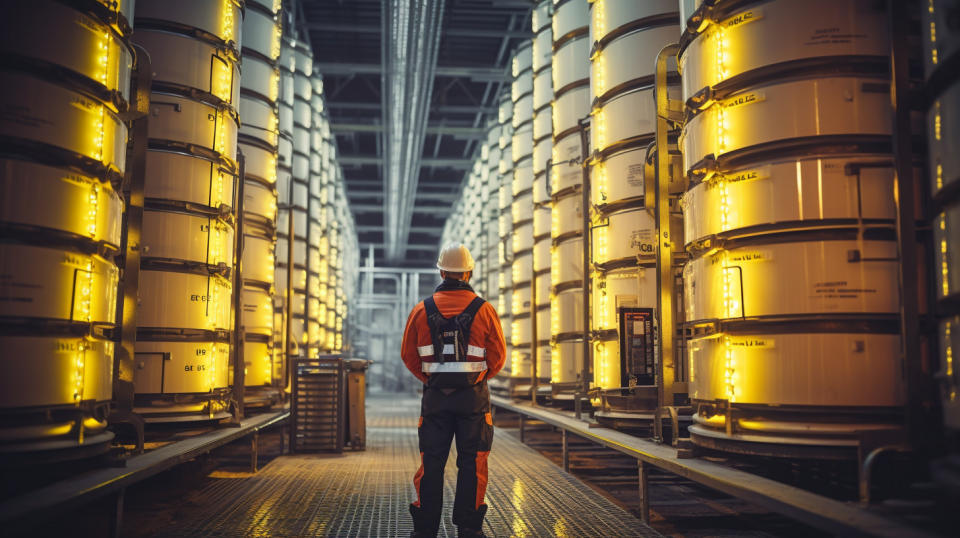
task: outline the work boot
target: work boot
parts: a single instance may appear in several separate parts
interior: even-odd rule
[[[431,524],[425,520],[422,509],[410,503],[409,508],[414,524],[414,531],[410,533],[411,538],[435,538],[438,533],[438,528],[431,528]]]
[[[470,528],[462,526],[458,526],[457,529],[458,529],[457,534],[458,538],[485,538],[485,535],[481,529]]]

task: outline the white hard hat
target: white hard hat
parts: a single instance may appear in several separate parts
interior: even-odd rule
[[[449,243],[441,249],[438,260],[436,265],[438,269],[450,272],[463,272],[472,271],[474,267],[474,261],[471,254],[466,246],[461,243]]]

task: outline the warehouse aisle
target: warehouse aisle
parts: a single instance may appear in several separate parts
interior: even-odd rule
[[[368,450],[340,455],[301,454],[278,457],[255,475],[214,473],[205,487],[186,496],[176,522],[158,531],[158,536],[407,536],[413,527],[406,506],[415,497],[411,479],[418,460],[416,429],[419,401],[409,396],[373,396],[368,399]],[[487,494],[489,510],[484,529],[487,536],[656,536],[656,532],[506,433],[498,430],[490,460],[490,484]],[[445,517],[439,535],[453,537],[457,532],[449,519],[456,471],[453,454],[448,462],[445,493]]]

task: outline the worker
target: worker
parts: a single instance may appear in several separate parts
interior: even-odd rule
[[[481,528],[487,508],[484,498],[488,478],[487,461],[494,436],[487,381],[500,371],[505,361],[505,344],[498,316],[491,304],[477,296],[469,284],[475,262],[465,245],[454,243],[441,249],[437,265],[443,280],[432,295],[416,305],[408,317],[400,353],[405,365],[424,385],[418,429],[421,464],[414,477],[417,499],[409,506],[414,524],[413,537],[434,537],[439,529],[443,500],[443,475],[452,440],[456,438],[458,475],[452,519],[461,537],[484,537]]]

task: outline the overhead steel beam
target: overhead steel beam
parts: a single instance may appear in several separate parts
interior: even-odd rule
[[[418,226],[411,226],[410,232],[413,233],[436,235],[438,236],[442,234],[442,227]],[[380,225],[357,225],[356,229],[358,233],[375,233],[384,231],[384,227]]]
[[[452,158],[422,158],[419,163],[422,167],[445,168],[451,168],[463,170],[469,170],[473,165],[472,159]],[[382,158],[374,156],[356,156],[346,155],[337,157],[338,163],[343,166],[378,165],[382,165]]]
[[[412,209],[414,213],[436,214],[447,216],[453,212],[453,208],[449,206],[416,206]],[[383,204],[350,204],[351,210],[355,213],[382,213],[383,209]]]
[[[420,251],[425,252],[436,252],[439,250],[439,246],[435,244],[430,245],[422,244],[408,243],[406,246],[406,250]],[[382,250],[385,248],[384,243],[359,243],[361,248],[368,248],[372,245],[375,249]]]
[[[435,77],[456,77],[467,78],[480,82],[506,82],[513,79],[506,69],[477,67],[436,66]],[[338,75],[381,74],[383,67],[379,64],[367,64],[322,62],[314,64],[314,70],[324,75]]]
[[[425,129],[426,134],[437,135],[444,135],[456,138],[481,139],[486,139],[486,132],[483,128],[447,126],[429,126]],[[383,125],[373,124],[361,124],[333,123],[329,125],[332,132],[352,132],[375,133],[382,133],[384,129]]]
[[[454,202],[458,197],[458,193],[416,192],[416,199],[423,200],[437,200],[441,201]],[[348,198],[381,198],[385,197],[385,193],[381,190],[366,191],[364,190],[352,190],[347,193]]]
[[[531,39],[535,36],[531,31],[511,30],[488,30],[472,28],[445,28],[445,34],[467,37],[490,38],[508,38]],[[345,25],[326,23],[307,23],[300,27],[313,31],[348,33],[357,33],[380,34],[382,30],[380,26],[376,25]]]
[[[430,108],[431,114],[474,114],[478,113],[487,114],[493,114],[498,110],[494,107],[489,107],[466,105],[435,105]],[[379,103],[351,102],[347,101],[327,101],[324,106],[329,109],[364,110],[375,111],[379,111],[383,105]]]

